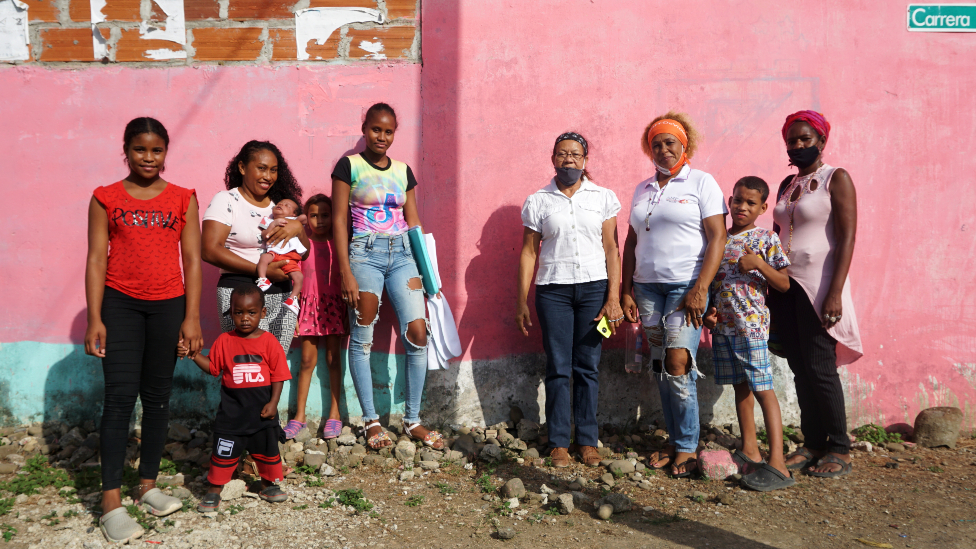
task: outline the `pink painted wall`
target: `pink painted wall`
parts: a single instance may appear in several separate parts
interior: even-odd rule
[[[0,342],[81,343],[86,328],[84,282],[87,208],[93,188],[123,179],[127,174],[121,153],[123,128],[130,119],[148,114],[165,123],[172,139],[164,176],[173,183],[195,188],[203,211],[215,193],[223,189],[223,172],[228,162],[248,139],[270,140],[279,146],[308,196],[316,192],[331,194],[331,171],[337,159],[360,146],[362,114],[375,101],[388,101],[398,109],[400,128],[393,152],[420,172],[419,64],[393,63],[366,66],[270,67],[217,67],[141,69],[113,67],[60,70],[30,67],[0,68],[0,89],[4,90],[0,110],[0,145],[7,167],[2,185],[15,200],[0,219],[0,231],[3,235],[0,268],[5,273],[4,314],[0,320]],[[219,331],[213,292],[218,271],[206,266],[201,315],[207,341],[213,341]]]
[[[653,173],[639,146],[641,131],[651,118],[672,108],[690,113],[706,139],[692,164],[713,174],[727,193],[738,177],[758,174],[774,186],[790,172],[779,129],[787,113],[809,108],[824,112],[833,125],[826,161],[848,169],[858,190],[860,221],[851,281],[866,355],[842,373],[851,399],[851,421],[911,421],[920,408],[954,402],[966,408],[972,426],[976,395],[976,296],[973,290],[976,189],[972,183],[976,167],[976,34],[907,33],[905,4],[876,1],[788,4],[768,0],[723,2],[705,1],[494,2],[428,0],[423,3],[424,177],[443,186],[434,201],[445,214],[432,229],[456,233],[455,240],[439,247],[454,253],[445,276],[468,360],[542,351],[538,333],[525,340],[511,324],[520,233],[519,209],[526,196],[547,183],[552,171],[549,158],[554,137],[569,128],[580,131],[592,142],[589,168],[598,183],[615,190],[627,211],[635,184]],[[626,232],[626,214],[618,222],[622,240]],[[772,226],[768,214],[760,224]]]

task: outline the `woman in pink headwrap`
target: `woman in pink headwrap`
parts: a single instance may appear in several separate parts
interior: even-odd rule
[[[801,415],[801,429],[805,438],[804,446],[786,458],[788,468],[821,477],[836,477],[848,474],[851,470],[844,398],[837,367],[852,363],[863,355],[848,279],[854,248],[857,219],[856,191],[846,169],[832,167],[823,162],[823,154],[830,132],[830,125],[822,114],[812,111],[800,111],[787,117],[782,133],[791,165],[798,167],[798,174],[786,177],[780,186],[774,211],[775,227],[790,259],[790,288],[786,293],[771,292],[768,299],[772,323],[770,349],[786,357],[793,372]]]

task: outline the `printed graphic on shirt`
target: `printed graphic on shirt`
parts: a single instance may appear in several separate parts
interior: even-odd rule
[[[277,424],[277,417],[261,418],[261,410],[271,399],[271,383],[291,379],[283,349],[270,332],[265,332],[255,339],[241,338],[234,331],[220,334],[214,343],[210,353],[211,366],[210,373],[215,376],[221,376],[221,399],[215,421],[215,431],[232,435],[246,435]]]
[[[238,355],[233,357],[234,366],[232,372],[232,377],[235,384],[239,385],[255,383],[259,383],[263,384],[265,378],[262,374],[262,370],[261,365],[262,357],[258,355]]]
[[[405,203],[408,183],[406,165],[391,159],[392,164],[388,170],[381,171],[374,168],[358,155],[348,157],[351,164],[350,212],[354,235],[373,233],[384,234],[402,234],[409,228],[403,214],[403,207]]]
[[[765,303],[768,284],[764,276],[757,269],[746,273],[741,273],[737,262],[746,252],[746,247],[777,270],[790,266],[790,262],[784,253],[778,236],[770,230],[757,227],[743,233],[728,236],[722,263],[711,285],[718,316],[718,321],[713,332],[728,336],[741,336],[753,339],[768,340],[769,324],[769,311]]]
[[[177,212],[171,211],[167,212],[156,210],[126,210],[117,207],[113,209],[110,219],[117,225],[122,224],[131,227],[136,227],[153,228],[157,227],[176,231],[178,225],[180,220],[180,216]]]

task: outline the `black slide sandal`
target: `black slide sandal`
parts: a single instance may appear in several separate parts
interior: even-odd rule
[[[764,492],[786,488],[794,485],[796,480],[791,476],[785,476],[779,471],[767,463],[762,463],[755,472],[745,476],[741,479],[741,485],[752,490]]]
[[[797,456],[805,457],[805,461],[794,464],[787,464],[787,470],[801,470],[805,468],[815,461],[815,458],[811,452],[804,447],[801,447],[783,459],[787,461]]]
[[[852,469],[852,463],[845,462],[833,455],[827,454],[818,461],[814,467],[818,467],[825,464],[834,463],[842,466],[841,470],[826,472],[817,472],[807,469],[809,470],[803,471],[808,475],[820,478],[836,478],[848,475]]]

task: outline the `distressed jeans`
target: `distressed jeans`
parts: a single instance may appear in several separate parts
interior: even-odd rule
[[[666,349],[683,348],[689,350],[691,363],[689,372],[681,376],[671,376],[664,367],[657,373],[658,384],[667,431],[678,452],[691,453],[697,449],[700,434],[699,407],[697,397],[697,380],[701,375],[696,366],[696,355],[701,335],[701,329],[685,323],[684,311],[675,311],[696,281],[678,283],[634,283],[635,298],[651,351],[651,359],[664,361]]]
[[[575,423],[575,442],[582,446],[598,446],[598,434],[597,411],[599,387],[598,369],[604,337],[596,330],[597,322],[593,320],[601,310],[607,298],[607,280],[575,284],[549,284],[536,286],[536,305],[547,361],[545,384],[546,400],[545,407],[549,438],[549,448],[568,448],[571,436],[571,417]],[[570,379],[572,379],[572,405],[570,395]]]
[[[369,234],[354,238],[349,247],[350,268],[358,284],[360,293],[368,292],[376,295],[378,302],[376,315],[369,325],[360,325],[359,311],[350,308],[350,323],[349,363],[351,376],[360,402],[364,421],[379,419],[374,407],[370,355],[375,325],[379,316],[382,295],[385,288],[397,316],[402,340],[406,351],[405,400],[405,412],[403,420],[408,423],[419,423],[419,414],[427,368],[427,347],[414,345],[406,336],[408,324],[416,319],[427,319],[423,289],[412,290],[408,286],[409,281],[420,276],[409,242],[405,235],[392,236],[388,235]]]

